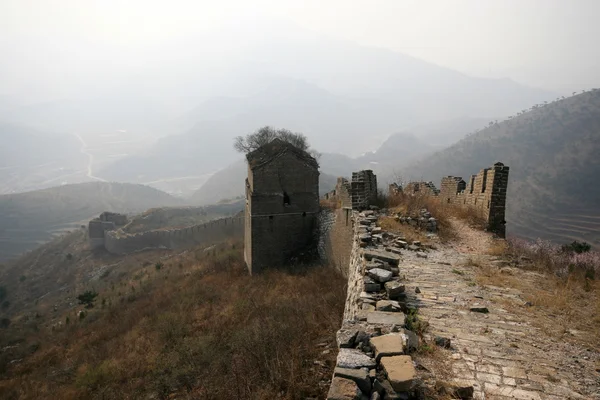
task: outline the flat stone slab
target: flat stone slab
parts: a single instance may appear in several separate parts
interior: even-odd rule
[[[404,326],[405,322],[405,317],[403,313],[399,312],[392,312],[374,311],[367,314],[367,322],[371,324],[380,324],[391,325]]]
[[[416,372],[411,357],[406,355],[397,355],[399,356],[383,357],[381,359],[381,364],[393,389],[397,392],[407,392],[413,389],[416,376]]]
[[[371,382],[369,374],[366,370],[362,369],[352,369],[336,367],[334,371],[334,377],[338,377],[351,380],[355,382],[362,392],[367,394],[371,392]]]
[[[363,397],[363,395],[357,384],[352,380],[339,377],[334,377],[331,383],[329,391],[327,396],[327,400],[361,400]]]
[[[340,348],[337,358],[337,366],[343,368],[356,369],[364,367],[371,368],[375,368],[376,364],[375,360],[359,350],[355,349]]]
[[[374,280],[375,281],[380,283],[384,283],[389,281],[393,278],[393,274],[392,272],[382,268],[373,268],[367,271],[368,275],[368,276]]]
[[[406,343],[406,339],[404,335],[400,333],[392,333],[384,335],[370,338],[370,343],[375,352],[375,357],[378,362],[380,361],[381,357],[385,357],[401,355],[405,354]]]
[[[384,261],[396,266],[399,265],[400,260],[400,256],[396,254],[382,250],[373,249],[364,250],[364,258],[368,261],[374,258],[377,258]]]
[[[380,311],[400,312],[401,310],[400,304],[396,301],[390,300],[380,300],[376,302],[375,310]]]

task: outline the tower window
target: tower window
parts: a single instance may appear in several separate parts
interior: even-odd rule
[[[292,203],[290,203],[290,199],[289,195],[285,192],[283,194],[283,202],[284,206],[288,206]]]

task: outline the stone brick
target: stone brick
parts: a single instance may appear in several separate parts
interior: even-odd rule
[[[384,357],[381,360],[381,364],[391,385],[396,392],[406,392],[412,390],[415,384],[416,372],[411,357],[404,355],[398,355],[400,356]]]
[[[381,301],[377,301],[375,309],[379,311],[400,312],[401,310],[400,304],[396,301],[390,300],[379,300]]]
[[[327,400],[361,400],[363,397],[363,395],[357,384],[352,380],[339,377],[334,377],[331,383],[329,391],[327,396]]]
[[[375,258],[384,261],[393,265],[398,266],[401,259],[399,255],[389,252],[383,250],[373,249],[368,249],[363,252],[364,257],[368,262]]]
[[[405,317],[403,313],[397,312],[385,312],[376,311],[367,313],[367,322],[370,324],[375,324],[396,325],[400,327],[404,325],[405,321]]]
[[[376,366],[375,360],[367,355],[361,351],[356,349],[352,349],[340,348],[337,359],[337,366],[343,368],[357,369],[362,367],[373,368]]]
[[[397,281],[389,281],[385,283],[385,289],[388,296],[388,298],[393,300],[397,299],[404,294],[405,290],[405,285]]]
[[[503,375],[506,376],[510,377],[523,379],[527,379],[527,375],[524,369],[520,368],[512,367],[504,367],[502,369],[503,371]]]
[[[376,361],[380,361],[381,357],[401,355],[405,353],[406,343],[404,335],[397,333],[391,333],[384,335],[370,338],[370,343],[375,353]]]
[[[352,380],[354,381],[363,393],[367,394],[371,392],[371,380],[368,372],[363,369],[352,369],[346,368],[336,367],[334,371],[334,376]]]

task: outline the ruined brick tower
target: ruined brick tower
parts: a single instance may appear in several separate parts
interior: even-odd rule
[[[506,233],[505,209],[509,170],[509,167],[500,162],[496,162],[492,167],[483,169],[476,175],[472,175],[468,184],[460,177],[449,176],[442,179],[440,197],[441,201],[449,204],[453,204],[468,208],[475,212],[486,221],[488,230],[495,233],[501,237],[505,237]]]
[[[319,211],[319,198],[318,194],[319,174],[317,161],[309,154],[284,141],[277,139],[248,154],[248,177],[246,181],[246,196],[244,253],[245,261],[251,274],[259,272],[264,268],[284,266],[290,257],[309,246],[314,238],[314,233],[317,223],[317,215]]]

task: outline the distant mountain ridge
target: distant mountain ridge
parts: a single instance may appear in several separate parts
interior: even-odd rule
[[[486,128],[462,140],[448,148],[402,169],[404,176],[432,180],[438,185],[442,176],[449,174],[466,178],[496,161],[502,161],[511,168],[507,201],[508,233],[529,238],[541,237],[559,242],[584,240],[600,247],[600,187],[597,183],[597,178],[600,174],[600,90],[595,90],[546,104],[539,104],[524,112],[498,123],[493,122]]]
[[[237,96],[211,95],[171,123],[182,133],[160,139],[151,152],[123,159],[97,173],[107,180],[143,182],[179,176],[185,171],[185,175],[201,175],[219,170],[237,160],[230,144],[235,136],[250,133],[264,124],[306,133],[314,147],[323,152],[336,152],[355,157],[366,151],[373,151],[391,132],[402,132],[406,127],[460,118],[489,118],[507,115],[531,104],[554,98],[554,94],[543,90],[527,87],[506,79],[499,80],[476,78],[386,49],[372,48],[322,37],[305,39],[292,38],[284,36],[272,46],[266,47],[259,40],[240,53],[237,63],[241,66],[228,71],[228,81],[253,81],[253,89],[244,88]]]
[[[137,184],[91,182],[63,186],[23,193],[0,196],[0,261],[13,257],[50,239],[54,233],[75,228],[103,211],[112,211],[128,213],[140,212],[153,207],[182,205],[182,201],[156,189]]]

